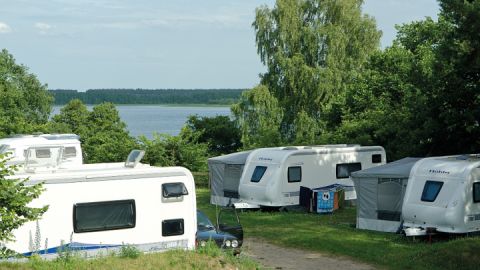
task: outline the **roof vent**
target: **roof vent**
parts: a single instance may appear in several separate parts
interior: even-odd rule
[[[137,167],[135,166],[140,162],[143,157],[145,153],[145,151],[141,150],[132,150],[128,156],[125,162],[125,167],[133,168]]]
[[[293,146],[287,146],[289,147],[285,147],[281,150],[298,150],[298,148]]]

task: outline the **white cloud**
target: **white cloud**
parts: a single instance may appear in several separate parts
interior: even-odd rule
[[[0,22],[0,34],[4,34],[9,33],[13,30],[11,28],[8,24],[1,22]]]
[[[38,22],[34,24],[34,27],[38,29],[40,34],[47,34],[49,30],[50,30],[54,27],[51,25],[46,23],[40,22]]]

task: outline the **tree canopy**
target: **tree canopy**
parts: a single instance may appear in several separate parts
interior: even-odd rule
[[[332,99],[341,99],[351,82],[357,78],[369,56],[379,47],[380,32],[376,28],[374,20],[370,17],[361,13],[361,1],[355,0],[336,1],[332,0],[278,0],[274,8],[262,7],[257,9],[253,26],[256,32],[256,42],[261,61],[267,66],[267,72],[261,75],[260,86],[249,91],[234,109],[240,126],[249,121],[242,117],[246,114],[256,114],[256,103],[247,102],[255,100],[252,95],[260,94],[265,103],[276,104],[281,116],[279,125],[271,127],[277,130],[281,141],[286,143],[299,142],[313,143],[322,130],[320,123],[324,109]],[[249,147],[248,138],[244,137],[244,144]],[[266,89],[270,95],[264,94]],[[244,131],[249,128],[241,127]]]
[[[214,156],[231,153],[237,151],[241,146],[240,130],[230,118],[229,116],[201,117],[197,115],[190,115],[186,123],[186,128],[190,129],[192,133],[199,133],[198,142],[208,144],[208,149],[209,155]]]
[[[60,110],[60,113],[54,116],[50,124],[50,128],[51,132],[72,132],[80,136],[84,153],[84,161],[88,163],[124,161],[128,155],[130,151],[136,148],[137,144],[134,138],[130,136],[125,124],[120,118],[118,111],[112,103],[104,103],[94,106],[92,111],[88,111],[87,107],[79,100],[72,100]]]
[[[53,99],[47,90],[47,86],[40,83],[36,76],[28,72],[27,66],[16,64],[14,57],[4,49],[0,52],[0,137],[22,133],[31,133],[42,129],[42,125],[47,123],[51,108]]]
[[[391,160],[407,156],[420,156],[443,155],[479,152],[480,120],[480,43],[479,39],[480,19],[480,1],[463,1],[443,0],[439,2],[441,7],[438,22],[430,18],[398,26],[398,35],[391,46],[374,54],[366,65],[366,69],[347,92],[346,100],[339,113],[337,126],[330,129],[324,141],[350,142],[381,145],[385,147]]]

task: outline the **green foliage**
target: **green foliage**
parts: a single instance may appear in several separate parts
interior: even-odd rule
[[[25,133],[31,133],[35,131],[41,130],[43,125],[47,122],[53,100],[47,90],[47,86],[40,83],[34,74],[28,73],[28,68],[22,65],[16,64],[13,56],[4,49],[0,53],[0,137],[14,134]]]
[[[55,97],[55,105],[64,105],[74,99],[79,99],[86,104],[99,104],[105,102],[111,102],[117,104],[201,104],[224,105],[232,104],[237,101],[243,89],[157,89],[153,90],[145,89],[93,89],[83,92],[79,92],[75,90],[50,90],[51,94]]]
[[[254,24],[258,52],[262,61],[267,67],[267,72],[261,76],[261,86],[255,88],[248,94],[242,96],[242,100],[234,108],[235,116],[240,117],[239,122],[243,132],[243,142],[246,147],[268,144],[275,145],[282,141],[286,143],[314,143],[322,130],[322,112],[329,102],[337,96],[344,94],[348,87],[358,76],[371,53],[379,47],[380,32],[376,30],[375,22],[372,18],[361,14],[361,1],[355,0],[336,1],[332,0],[278,0],[274,8],[262,7],[257,9]],[[262,95],[261,100],[270,100],[278,109],[278,113],[268,125],[270,135],[266,140],[262,134],[256,134],[256,130],[263,132],[262,127],[248,127],[256,117],[257,108],[251,96],[257,94]],[[261,106],[259,118],[262,118],[263,109]],[[264,88],[270,95],[264,95]],[[250,101],[247,105],[246,100]]]
[[[14,175],[16,168],[6,164],[7,159],[4,154],[0,154],[0,236],[0,241],[14,241],[12,231],[23,225],[24,223],[38,219],[47,210],[47,206],[41,208],[29,207],[28,205],[33,199],[38,198],[43,190],[42,184],[26,185],[27,178],[25,180],[10,178]]]
[[[77,253],[68,246],[70,245],[66,245],[64,241],[62,240],[60,246],[57,251],[57,256],[55,259],[55,261],[66,266],[70,266],[71,269],[71,264],[72,264],[80,259]],[[70,243],[72,242],[70,238]],[[33,256],[34,258],[37,256]]]
[[[124,258],[136,259],[137,258],[142,254],[140,250],[134,246],[132,245],[122,245],[119,253],[119,257]]]
[[[276,146],[281,144],[281,136],[279,129],[283,115],[283,109],[279,107],[278,101],[269,91],[267,87],[263,85],[260,85],[252,89],[243,93],[239,103],[233,105],[232,110],[237,124],[241,130],[241,139],[245,149],[249,149],[259,147]]]
[[[213,240],[207,240],[204,246],[199,246],[196,251],[197,252],[201,254],[205,254],[212,257],[217,257],[222,255],[222,251]]]
[[[199,133],[198,142],[204,143],[208,143],[208,148],[209,156],[216,156],[231,153],[237,151],[241,146],[240,130],[228,116],[204,117],[200,117],[197,115],[190,115],[186,123],[186,127],[190,129],[194,133]]]
[[[152,140],[150,140],[144,136],[139,136],[140,143],[140,147],[146,151],[145,155],[143,159],[151,165],[164,166],[183,166],[192,171],[206,171],[206,162],[208,154],[208,144],[197,142],[201,133],[193,133],[191,129],[183,128],[181,132],[178,136],[174,136],[167,134],[161,134],[155,133]]]
[[[478,33],[480,22],[480,1],[465,2],[461,1],[441,1],[442,8],[438,22],[428,18],[422,21],[414,22],[397,27],[398,35],[392,46],[375,54],[371,57],[366,69],[347,92],[343,108],[330,111],[331,123],[327,124],[330,131],[323,136],[323,141],[383,145],[386,149],[390,160],[411,156],[443,155],[478,152],[480,131],[478,120],[480,116],[480,63]]]
[[[59,114],[54,116],[49,126],[51,132],[72,132],[80,136],[84,153],[84,160],[86,163],[113,162],[124,161],[131,150],[137,148],[137,144],[134,138],[130,136],[126,128],[126,124],[121,120],[118,111],[112,103],[104,103],[94,106],[90,113],[87,108],[79,99],[71,101],[61,109]]]
[[[18,263],[0,262],[0,269],[8,269],[25,270],[29,269],[42,270],[63,270],[67,269],[78,270],[88,270],[95,269],[104,270],[118,269],[141,270],[158,269],[181,270],[192,269],[203,270],[240,269],[260,269],[258,263],[245,256],[235,257],[225,253],[219,255],[221,256],[214,257],[194,251],[176,250],[171,250],[166,252],[144,254],[138,258],[126,259],[115,256],[100,256],[90,259],[83,259],[78,257],[66,263],[58,260],[46,260],[38,259],[30,260],[26,263]]]

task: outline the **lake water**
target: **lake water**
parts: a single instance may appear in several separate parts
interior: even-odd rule
[[[131,135],[136,137],[140,135],[144,135],[151,139],[154,132],[161,133],[167,133],[173,135],[178,135],[181,129],[184,125],[190,115],[196,115],[209,117],[213,117],[219,115],[231,115],[230,111],[230,107],[214,107],[176,106],[147,105],[117,105],[116,107],[119,112],[121,118],[127,125],[127,127]],[[58,114],[62,106],[54,106],[52,114]],[[91,110],[93,106],[87,105],[88,109]]]

